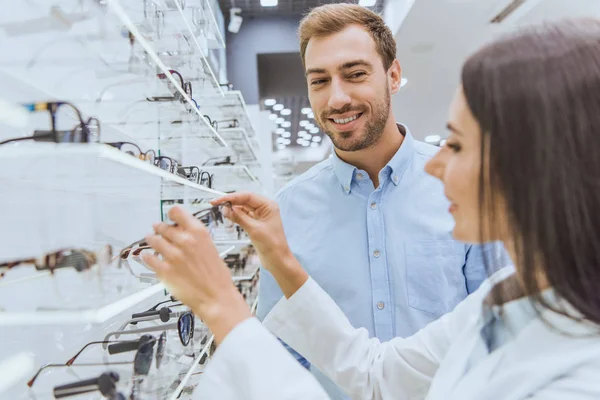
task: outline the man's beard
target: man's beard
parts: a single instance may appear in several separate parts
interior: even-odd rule
[[[334,147],[340,150],[350,152],[358,151],[375,145],[382,135],[390,112],[391,102],[391,98],[389,89],[386,84],[386,92],[385,99],[381,102],[375,103],[372,112],[371,119],[365,123],[364,134],[356,141],[349,143],[344,143],[355,134],[353,131],[343,132],[331,132],[325,129],[322,129],[325,134],[327,134],[332,141]],[[327,121],[326,117],[321,120]]]

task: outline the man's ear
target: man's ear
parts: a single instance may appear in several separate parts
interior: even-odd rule
[[[391,87],[391,94],[395,94],[399,91],[401,86],[402,70],[401,66],[398,60],[395,58],[388,70],[388,77],[390,81]]]

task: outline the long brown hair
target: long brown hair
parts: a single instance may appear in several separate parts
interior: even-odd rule
[[[588,320],[600,323],[600,20],[593,19],[569,20],[527,28],[488,45],[470,57],[463,67],[462,82],[468,105],[482,128],[482,171],[485,164],[489,165],[489,177],[480,176],[480,205],[486,204],[484,184],[501,194],[506,205],[512,237],[515,241],[516,261],[523,288],[532,298],[536,307],[548,308],[575,319],[580,319],[538,295],[545,279],[560,297],[566,300]]]

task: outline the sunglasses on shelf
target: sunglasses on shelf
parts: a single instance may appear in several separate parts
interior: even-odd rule
[[[177,329],[179,338],[183,346],[187,346],[193,337],[195,326],[195,318],[192,312],[188,311],[180,315],[177,322],[172,324],[168,324],[145,328],[127,330],[123,330],[111,332],[106,335],[103,342],[109,342],[109,339],[114,336],[118,337],[122,335],[126,335],[144,333],[149,333],[159,331],[165,331]]]
[[[54,387],[53,394],[55,399],[59,399],[99,391],[105,399],[116,400],[125,400],[126,398],[122,393],[117,392],[116,385],[120,378],[118,373],[114,372],[106,372],[97,377],[78,381]]]
[[[147,375],[151,367],[153,356],[155,355],[154,348],[157,344],[156,359],[156,364],[157,368],[161,365],[166,346],[166,332],[163,332],[158,339],[150,335],[144,335],[136,340],[126,341],[110,341],[92,342],[87,344],[73,357],[64,364],[47,364],[41,367],[27,384],[31,388],[39,376],[44,370],[53,368],[74,368],[80,366],[99,366],[134,365],[134,375]],[[109,345],[108,350],[109,354],[118,354],[128,352],[137,351],[133,362],[86,363],[84,364],[73,364],[76,358],[86,349],[91,346],[96,344]]]
[[[91,117],[84,121],[83,117],[79,109],[69,102],[57,101],[59,102],[46,102],[28,103],[23,105],[25,109],[31,113],[41,111],[48,111],[50,115],[51,125],[51,130],[35,130],[32,136],[13,138],[1,141],[0,145],[20,141],[31,140],[36,141],[60,143],[79,143],[98,142],[100,135],[100,124],[97,118]],[[68,107],[74,110],[79,123],[72,130],[57,130],[57,120],[56,113],[60,107]]]
[[[90,269],[94,264],[105,265],[110,265],[112,258],[112,247],[109,245],[105,245],[102,250],[96,253],[81,249],[66,249],[46,254],[38,258],[24,259],[0,264],[0,278],[3,277],[6,271],[21,265],[28,265],[33,264],[37,271],[49,270],[52,274],[55,270],[63,268],[74,268],[76,271],[81,272]]]
[[[153,165],[155,164],[156,154],[154,150],[150,150],[143,152],[139,146],[133,143],[129,142],[108,142],[104,144],[106,144],[117,149],[137,158],[143,161],[146,161]]]
[[[69,366],[73,365],[77,358],[89,347],[101,344],[107,346],[108,353],[111,355],[134,351],[138,350],[140,347],[148,342],[155,341],[157,346],[156,357],[156,366],[158,369],[161,365],[165,349],[167,337],[166,332],[162,332],[158,339],[157,339],[150,335],[142,335],[139,339],[125,341],[121,340],[109,341],[96,341],[88,343],[81,348],[74,356],[65,363],[65,365]]]

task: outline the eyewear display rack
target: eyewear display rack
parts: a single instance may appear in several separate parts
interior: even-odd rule
[[[181,327],[167,330],[163,361],[140,377],[135,352],[110,355],[100,346],[91,345],[71,366],[47,368],[29,388],[26,383],[44,363],[64,363],[87,343],[98,341],[137,314],[169,299],[168,291],[134,253],[123,259],[121,250],[151,232],[153,222],[168,220],[167,211],[176,203],[193,212],[207,208],[207,201],[232,190],[262,190],[252,168],[260,167],[257,139],[242,96],[219,82],[207,55],[224,46],[223,33],[217,22],[215,4],[212,0],[30,0],[20,2],[0,0],[0,87],[0,141],[33,136],[37,139],[0,143],[1,220],[0,241],[0,274],[0,383],[0,399],[52,399],[54,387],[96,377],[110,369],[120,375],[115,389],[129,397],[132,392],[135,399],[188,399],[210,352],[213,338],[197,317],[190,344],[181,343]],[[93,258],[83,263],[51,271],[28,262],[6,269],[7,263],[38,258],[58,250],[88,250]],[[250,244],[245,235],[226,221],[211,223],[210,229],[222,257],[234,254]],[[243,271],[234,271],[233,281],[253,283],[245,297],[255,311],[258,264],[255,256]],[[139,321],[125,329],[154,327],[158,338],[163,322],[159,318]],[[104,398],[97,390],[71,398]],[[171,302],[172,315],[178,315],[186,309]]]

